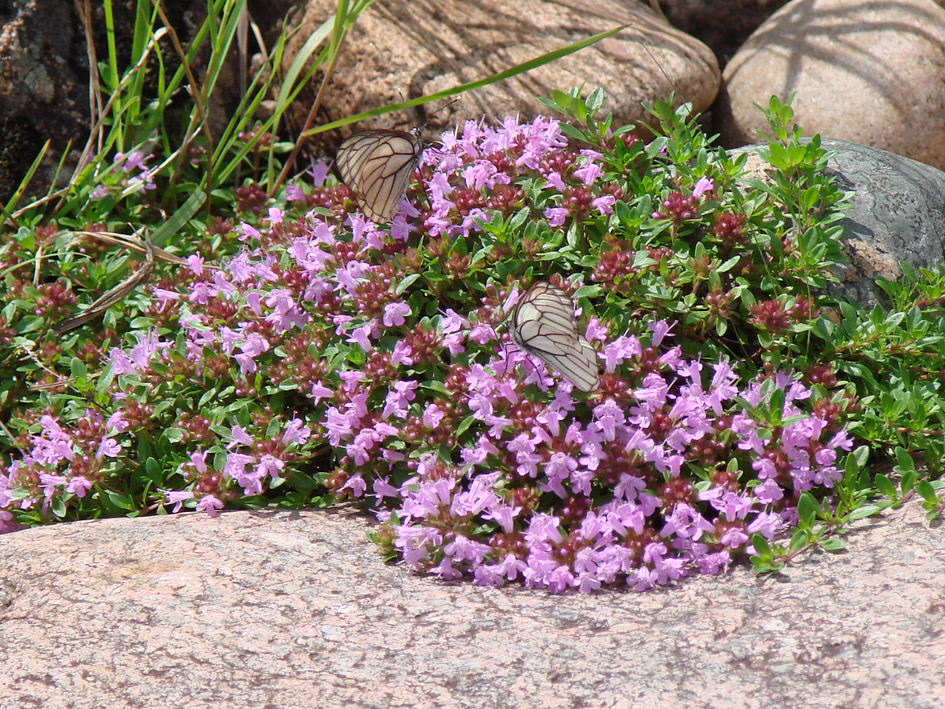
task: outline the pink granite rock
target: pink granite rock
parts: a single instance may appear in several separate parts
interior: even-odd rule
[[[215,520],[199,514],[63,524],[1,536],[0,553],[5,562],[0,581],[0,707],[353,707],[941,707],[945,689],[945,534],[940,526],[930,526],[916,502],[882,518],[855,523],[845,554],[805,554],[778,575],[758,576],[743,567],[719,578],[702,577],[656,592],[611,591],[585,596],[445,583],[384,564],[364,535],[370,521],[349,511],[227,513]]]
[[[707,110],[717,93],[719,78],[718,62],[707,46],[678,30],[642,3],[601,0],[586,6],[542,0],[525,0],[512,4],[494,0],[480,2],[412,0],[395,0],[371,5],[351,31],[324,98],[324,121],[335,119],[482,78],[627,22],[630,26],[606,40],[524,74],[463,94],[458,104],[437,115],[431,126],[442,127],[485,115],[489,120],[519,114],[524,118],[548,111],[536,99],[550,96],[553,89],[566,91],[573,86],[602,87],[607,93],[604,112],[614,112],[616,125],[652,117],[639,105],[667,99],[674,89],[677,104],[691,100],[697,112]],[[297,35],[288,43],[284,65],[292,62],[309,35],[334,11],[334,0],[309,0]],[[401,112],[358,124],[357,129],[376,127],[409,127],[422,116]],[[309,111],[314,88],[300,100],[301,116]],[[428,107],[432,112],[444,102]]]
[[[792,0],[757,29],[727,65],[723,74],[723,86],[714,114],[715,126],[728,148],[758,141],[760,131],[768,131],[767,121],[755,104],[766,106],[772,93],[785,100],[794,92],[796,120],[808,136],[819,133],[828,138],[847,140],[892,152],[944,169],[945,161],[945,9],[931,0],[902,0],[892,3],[878,3],[867,0]]]

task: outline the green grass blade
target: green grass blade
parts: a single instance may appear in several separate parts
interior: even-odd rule
[[[487,77],[462,84],[435,93],[363,112],[310,129],[305,135],[310,136],[338,128],[364,119],[386,114],[398,109],[422,105],[507,79],[534,69],[571,54],[609,37],[626,28],[630,24],[624,24],[539,56]]]
[[[12,214],[19,200],[22,196],[41,162],[45,156],[50,146],[50,140],[47,140],[40,150],[21,181],[19,185],[4,207],[0,220],[0,225],[5,224],[8,216]]]
[[[207,196],[199,186],[195,186],[193,192],[189,198],[151,236],[151,242],[153,246],[159,247],[163,245],[171,235],[180,231],[187,222],[199,211]]]

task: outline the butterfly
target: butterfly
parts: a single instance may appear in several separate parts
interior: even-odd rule
[[[336,160],[342,180],[353,191],[364,214],[377,223],[386,223],[390,220],[404,196],[411,176],[418,164],[425,146],[420,139],[421,128],[415,128],[409,132],[385,129],[372,130],[355,134],[344,141],[337,151]]]
[[[588,341],[579,334],[574,314],[574,304],[566,292],[549,282],[539,281],[526,291],[518,301],[509,320],[509,329],[513,340],[520,349],[541,359],[546,365],[561,372],[578,390],[588,393],[599,389],[600,381],[596,353]]]

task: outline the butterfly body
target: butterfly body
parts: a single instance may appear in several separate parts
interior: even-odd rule
[[[588,341],[579,334],[574,314],[574,304],[566,292],[550,283],[542,281],[535,284],[521,296],[511,315],[509,329],[513,340],[520,349],[539,358],[550,367],[559,371],[580,391],[591,392],[599,388],[600,384],[596,353]]]
[[[390,220],[404,196],[411,176],[420,161],[424,147],[420,139],[418,128],[410,132],[385,129],[378,129],[355,134],[344,141],[337,151],[337,165],[343,181],[353,191],[364,214],[375,222],[384,223]]]

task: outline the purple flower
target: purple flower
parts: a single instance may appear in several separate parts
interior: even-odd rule
[[[294,444],[299,446],[304,445],[311,435],[311,430],[305,426],[304,421],[298,418],[294,418],[288,422],[282,437],[283,444],[287,445]]]
[[[747,544],[749,540],[749,538],[745,531],[736,527],[726,529],[719,540],[720,543],[725,545],[732,549],[737,549]]]
[[[381,413],[381,418],[386,419],[393,415],[399,418],[406,418],[407,414],[407,407],[410,401],[413,401],[418,384],[416,381],[412,380],[395,382],[394,387],[388,393],[385,400],[385,405]]]
[[[269,454],[263,454],[259,461],[255,473],[260,478],[270,476],[274,482],[279,481],[281,471],[285,468],[285,463],[281,460]]]
[[[369,338],[374,326],[370,322],[353,329],[346,341],[350,343],[357,344],[366,352],[371,351],[373,347]]]
[[[231,440],[227,445],[227,449],[231,449],[239,445],[253,446],[253,440],[241,426],[237,425],[233,425],[230,430]]]
[[[385,327],[402,326],[405,322],[405,316],[409,316],[411,313],[410,307],[405,303],[399,302],[393,302],[385,305],[382,321]]]
[[[376,478],[372,484],[372,488],[376,500],[376,504],[380,504],[385,497],[389,497],[394,498],[398,496],[398,490],[389,483],[387,478]]]
[[[665,538],[673,535],[696,542],[705,534],[714,534],[715,527],[694,508],[686,503],[676,504],[671,514],[666,518],[666,523],[660,531],[660,535]]]
[[[692,197],[697,200],[707,193],[715,189],[713,180],[702,176],[697,182],[692,191]]]
[[[536,547],[543,548],[550,542],[556,544],[560,543],[563,539],[558,526],[559,522],[558,518],[552,515],[541,513],[536,513],[532,518],[529,524],[528,530],[525,534],[526,542],[530,547]]]
[[[121,451],[121,447],[114,438],[103,438],[99,445],[96,454],[96,458],[99,459],[106,457],[114,458],[118,456]]]
[[[587,158],[585,164],[581,167],[574,170],[574,176],[588,186],[592,185],[603,174],[600,165],[597,161],[603,154],[592,150],[581,150],[581,154]]]
[[[124,353],[120,348],[112,348],[109,353],[109,363],[112,369],[113,374],[118,375],[136,373],[138,370],[128,357]]]
[[[731,562],[731,557],[727,549],[719,552],[701,555],[695,558],[695,562],[701,573],[716,575],[727,568]]]
[[[157,330],[151,330],[144,334],[138,334],[138,342],[130,351],[128,355],[129,360],[134,372],[143,372],[149,365],[151,360],[154,355],[173,346],[173,342],[161,340],[156,331]]]
[[[561,192],[563,192],[567,187],[563,180],[558,172],[550,172],[545,175],[545,178],[549,186]]]
[[[84,497],[87,492],[91,489],[93,483],[81,476],[75,476],[70,478],[66,487],[66,492],[73,494],[80,499]]]
[[[754,487],[752,491],[761,504],[771,504],[779,501],[784,498],[784,490],[774,480],[769,479]],[[771,466],[770,477],[774,477],[776,473],[773,469],[773,465],[768,459],[767,463]]]
[[[435,403],[430,402],[425,407],[422,419],[425,426],[431,429],[436,429],[443,418],[445,414]]]
[[[182,507],[184,502],[193,499],[194,495],[192,491],[177,491],[164,490],[160,491],[165,495],[167,501],[166,504],[173,504],[172,513],[178,513]]]
[[[750,523],[747,530],[749,534],[761,533],[767,539],[773,539],[777,533],[785,528],[785,523],[777,514],[768,512],[758,514],[755,520]]]
[[[290,184],[285,186],[285,197],[287,202],[306,202],[306,196],[302,190],[297,186],[293,184]]]
[[[240,368],[241,374],[245,376],[256,371],[257,367],[255,358],[269,349],[269,342],[261,335],[257,333],[250,333],[240,344],[241,353],[234,356]]]
[[[401,366],[399,365],[409,366],[415,363],[415,359],[411,356],[412,352],[411,347],[402,341],[398,341],[395,345],[391,357],[391,364],[395,366]]]
[[[564,453],[555,452],[544,466],[543,472],[545,476],[545,482],[540,484],[539,489],[543,491],[551,491],[561,498],[567,497],[567,493],[562,484],[571,477],[571,473],[578,468],[578,462],[571,457]]]
[[[42,486],[45,498],[47,502],[56,494],[58,486],[65,486],[67,482],[66,478],[62,476],[42,473],[39,476],[40,485]]]
[[[59,425],[53,417],[45,415],[39,420],[43,429],[40,435],[32,437],[33,448],[30,455],[36,462],[50,466],[55,466],[63,460],[73,461],[75,457],[72,439]]]
[[[198,254],[192,254],[186,259],[189,268],[195,276],[201,276],[203,273],[203,267],[204,259]]]
[[[553,228],[562,226],[565,222],[568,215],[568,211],[566,208],[558,207],[551,207],[545,209],[543,213],[549,224]]]
[[[674,326],[664,321],[661,320],[657,321],[651,322],[646,326],[653,332],[652,341],[652,346],[658,347],[666,336],[670,334],[671,328]]]
[[[521,507],[511,507],[510,505],[497,503],[492,505],[489,509],[483,516],[486,519],[490,519],[494,521],[507,533],[513,532],[514,527],[514,519],[518,516],[521,511]]]
[[[133,151],[127,154],[120,152],[116,153],[114,160],[114,164],[121,169],[129,173],[135,170],[139,170],[144,169],[145,155],[140,151]]]
[[[497,168],[491,162],[485,161],[477,161],[463,171],[463,178],[467,186],[478,191],[484,188],[492,189],[498,183],[506,184],[511,180],[508,176],[498,172]]]
[[[366,489],[366,483],[360,475],[354,475],[342,486],[341,491],[346,489],[351,490],[354,497],[359,498],[363,496]]]
[[[330,171],[330,162],[318,161],[320,162],[313,162],[309,169],[306,172],[312,183],[316,187],[321,187]]]
[[[616,202],[616,198],[612,195],[602,195],[592,200],[592,204],[600,215],[608,215],[613,213],[613,208]]]
[[[502,586],[506,580],[513,581],[526,569],[526,564],[512,554],[507,554],[501,561],[495,564],[485,564],[474,567],[474,584],[486,586]]]
[[[280,333],[295,327],[300,328],[310,321],[310,316],[299,308],[293,296],[287,289],[277,289],[272,291],[265,301],[267,307],[271,308],[273,312],[266,316],[266,321],[272,323],[276,332]]]
[[[204,495],[198,502],[195,508],[195,510],[199,512],[203,511],[212,517],[216,516],[217,511],[222,508],[223,504],[221,501],[212,495]]]
[[[249,455],[230,452],[227,456],[223,471],[225,476],[233,479],[242,488],[245,495],[257,495],[262,493],[262,479],[266,473],[265,469],[255,466],[251,471],[247,471],[247,466],[255,462],[255,458]]]
[[[198,472],[202,474],[207,472],[206,459],[208,451],[198,452],[200,451],[191,453],[190,458],[191,463]]]

